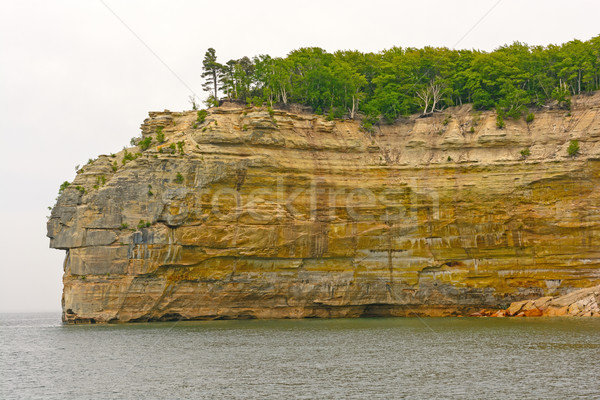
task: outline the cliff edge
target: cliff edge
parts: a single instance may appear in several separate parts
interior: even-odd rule
[[[507,120],[505,129],[498,129],[494,112],[475,112],[468,106],[454,108],[427,118],[411,118],[364,133],[357,121],[330,120],[295,109],[268,109],[227,103],[200,116],[195,112],[152,112],[142,125],[142,136],[136,146],[112,155],[102,155],[81,169],[72,183],[64,186],[47,224],[51,248],[67,250],[64,266],[63,319],[68,323],[188,319],[343,317],[425,315],[465,315],[481,309],[503,309],[513,302],[559,295],[600,283],[600,94],[575,98],[571,112],[554,108],[536,112],[532,122]],[[580,147],[576,155],[568,155],[568,149],[576,141]]]

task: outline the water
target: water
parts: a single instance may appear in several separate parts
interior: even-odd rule
[[[309,399],[366,398],[374,399],[405,398],[500,398],[505,399],[550,398],[600,398],[600,319],[479,319],[463,318],[243,321],[219,321],[110,325],[62,326],[59,314],[0,314],[0,398],[55,399],[88,398],[211,398]]]

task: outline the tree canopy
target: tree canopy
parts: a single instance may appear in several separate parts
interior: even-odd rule
[[[376,53],[364,53],[356,51],[340,51],[329,53],[318,47],[301,48],[290,52],[286,57],[274,58],[268,55],[245,57],[219,65],[214,48],[207,51],[204,64],[205,89],[217,96],[220,90],[225,98],[245,101],[275,103],[298,103],[310,106],[317,113],[328,113],[335,117],[347,116],[353,119],[358,111],[371,118],[383,118],[390,123],[400,116],[418,112],[428,114],[452,106],[471,102],[476,109],[482,110],[495,108],[509,115],[518,115],[524,112],[527,106],[540,106],[553,99],[566,108],[570,105],[569,96],[600,89],[600,35],[587,41],[574,40],[560,45],[532,46],[518,42],[503,46],[491,52],[428,47],[420,49],[395,47]]]

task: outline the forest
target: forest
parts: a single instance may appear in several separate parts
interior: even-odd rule
[[[316,114],[326,114],[332,118],[355,118],[358,113],[371,124],[380,121],[392,123],[399,117],[417,113],[428,115],[451,106],[472,103],[474,108],[480,110],[496,109],[500,115],[518,118],[531,107],[542,107],[553,101],[561,107],[569,109],[571,96],[600,89],[600,35],[586,41],[574,40],[560,45],[532,46],[518,42],[500,47],[491,52],[430,47],[420,49],[395,47],[374,54],[348,50],[331,53],[317,47],[300,48],[281,58],[262,55],[218,63],[215,49],[208,49],[203,60],[203,89],[209,92],[208,105],[213,105],[220,99],[239,100],[254,104],[297,103],[310,106]]]

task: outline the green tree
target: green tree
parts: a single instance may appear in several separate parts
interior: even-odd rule
[[[286,104],[292,102],[310,106],[317,114],[326,114],[333,118],[346,113],[351,117],[362,112],[369,126],[382,120],[393,123],[399,116],[419,112],[427,114],[455,105],[470,103],[478,110],[497,110],[503,123],[506,116],[519,118],[529,106],[541,106],[553,98],[564,108],[570,108],[570,96],[587,91],[600,89],[600,35],[585,42],[575,40],[562,45],[532,46],[518,42],[503,46],[491,52],[428,47],[420,49],[395,47],[375,53],[364,53],[357,51],[338,51],[332,54],[318,47],[301,48],[290,52],[286,57],[278,58],[262,55],[253,58],[243,57],[237,60],[231,60],[222,66],[217,63],[214,49],[208,49],[204,64],[206,82],[204,88],[215,94],[221,89],[229,99],[252,100],[255,104],[281,102]],[[214,97],[208,101],[213,106]]]
[[[218,86],[219,80],[222,74],[223,66],[217,62],[217,58],[215,49],[210,48],[206,51],[203,63],[203,71],[201,77],[205,79],[205,81],[203,84],[203,90],[210,92],[213,97],[218,98]]]

